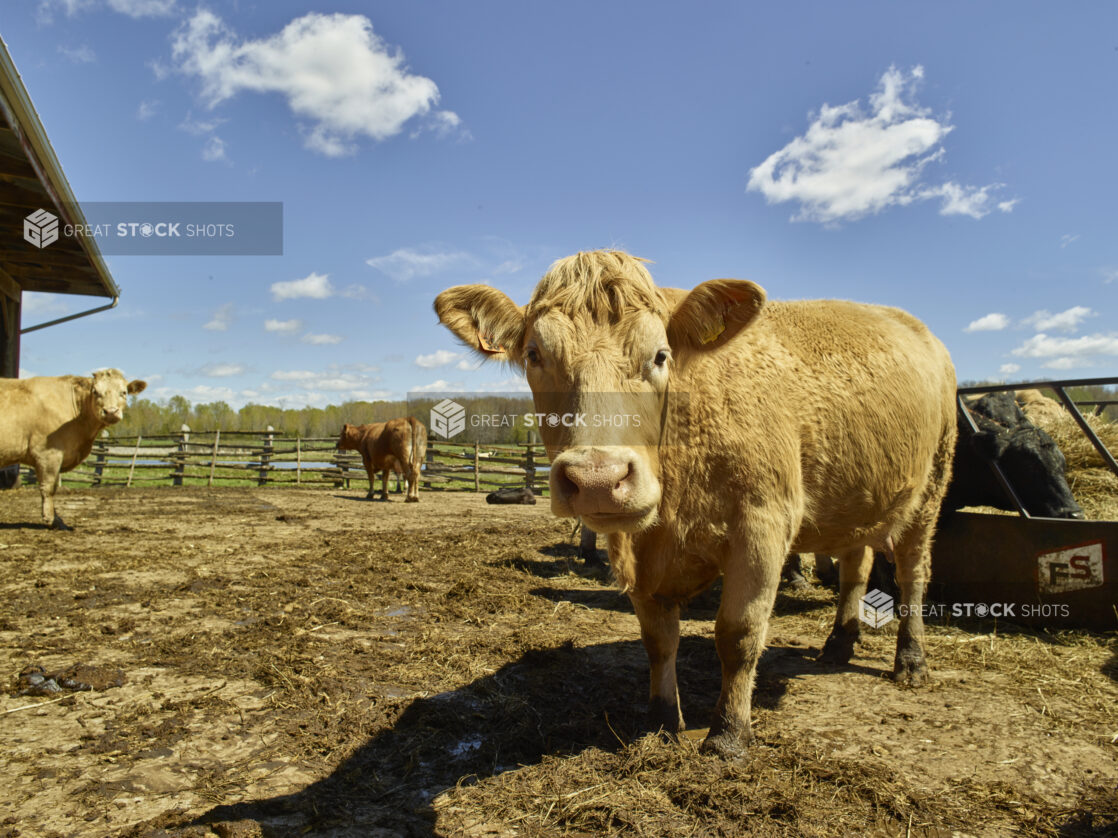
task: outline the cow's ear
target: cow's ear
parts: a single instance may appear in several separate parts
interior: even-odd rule
[[[971,445],[980,455],[989,460],[998,460],[1004,455],[1009,445],[1009,433],[987,430],[981,430],[971,438]]]
[[[673,349],[703,351],[720,347],[729,341],[754,320],[765,304],[766,294],[761,287],[750,281],[729,279],[716,279],[702,283],[689,292],[672,312],[668,326],[668,340]]]
[[[142,380],[134,380],[129,382],[126,389],[127,389],[128,394],[133,395],[139,394],[145,390],[147,386],[147,382]]]
[[[436,296],[434,307],[440,321],[468,346],[485,358],[520,363],[520,348],[525,326],[524,311],[502,292],[487,285],[455,286]]]

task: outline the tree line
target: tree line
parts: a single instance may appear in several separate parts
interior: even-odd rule
[[[156,401],[133,396],[122,420],[111,428],[110,434],[116,437],[177,435],[184,425],[197,432],[261,431],[271,426],[279,436],[320,437],[337,437],[345,423],[359,425],[412,415],[429,427],[431,408],[440,400],[428,399],[409,402],[404,400],[350,401],[325,407],[282,408],[277,406],[249,403],[236,410],[224,401],[193,404],[180,394],[165,400]],[[516,422],[481,424],[469,418],[475,416],[520,416],[533,409],[530,397],[519,398],[475,396],[458,399],[465,409],[466,429],[454,437],[463,441],[499,444],[537,442],[539,437]]]
[[[251,403],[236,410],[223,401],[193,404],[180,394],[157,402],[134,396],[122,421],[112,428],[112,436],[147,436],[177,434],[184,424],[196,431],[260,431],[270,426],[281,436],[336,437],[344,424],[365,424],[410,415],[429,425],[430,412],[438,400],[433,399],[408,402],[404,400],[352,401],[320,408],[311,407],[287,408]],[[474,396],[459,399],[466,412],[466,429],[457,438],[465,441],[497,444],[538,442],[538,434],[515,419],[534,409],[529,396],[518,398],[503,396]],[[1069,388],[1069,394],[1076,400],[1118,400],[1118,387],[1096,386]],[[513,417],[508,422],[490,421],[481,425],[474,417]],[[1118,421],[1118,406],[1110,406],[1104,414],[1112,421]],[[974,386],[990,382],[965,382]]]

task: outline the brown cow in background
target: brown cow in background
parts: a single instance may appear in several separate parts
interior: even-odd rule
[[[359,425],[344,424],[337,446],[337,450],[354,450],[359,452],[369,479],[368,499],[375,499],[375,472],[381,472],[382,488],[382,501],[388,501],[388,474],[390,470],[398,476],[402,474],[407,482],[406,502],[418,502],[418,488],[421,465],[426,456],[427,428],[414,417],[403,417],[384,422]]]
[[[63,530],[70,529],[54,511],[54,497],[60,473],[73,469],[89,455],[95,439],[104,428],[121,420],[129,396],[143,392],[147,383],[140,380],[128,381],[118,369],[95,371],[91,377],[67,376],[20,379],[0,379],[0,467],[20,463],[34,467],[42,498],[42,520],[48,526]]]

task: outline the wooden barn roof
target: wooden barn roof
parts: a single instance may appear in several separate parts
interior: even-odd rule
[[[41,250],[23,239],[23,223],[26,216],[42,208],[57,216],[61,225],[85,225],[85,219],[4,42],[0,38],[0,285],[12,292],[11,282],[26,291],[73,294],[117,298],[120,292],[92,236],[61,237]]]

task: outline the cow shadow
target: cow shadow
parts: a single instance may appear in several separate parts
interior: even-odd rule
[[[31,530],[65,532],[64,530],[55,530],[51,527],[41,522],[0,522],[0,531]]]
[[[572,757],[592,747],[613,753],[645,733],[643,700],[647,683],[647,658],[639,641],[620,641],[583,647],[568,643],[551,648],[530,650],[515,661],[456,690],[413,701],[391,726],[377,733],[339,764],[328,776],[288,795],[217,806],[191,820],[165,826],[164,835],[190,835],[190,828],[252,819],[266,837],[296,834],[389,834],[428,836],[436,834],[436,799],[441,793],[553,757]],[[720,670],[713,644],[705,638],[684,637],[679,648],[678,667],[683,712],[691,728],[709,727],[720,687]],[[767,649],[759,666],[753,705],[759,709],[777,708],[791,679],[819,669],[803,649],[775,646]]]

